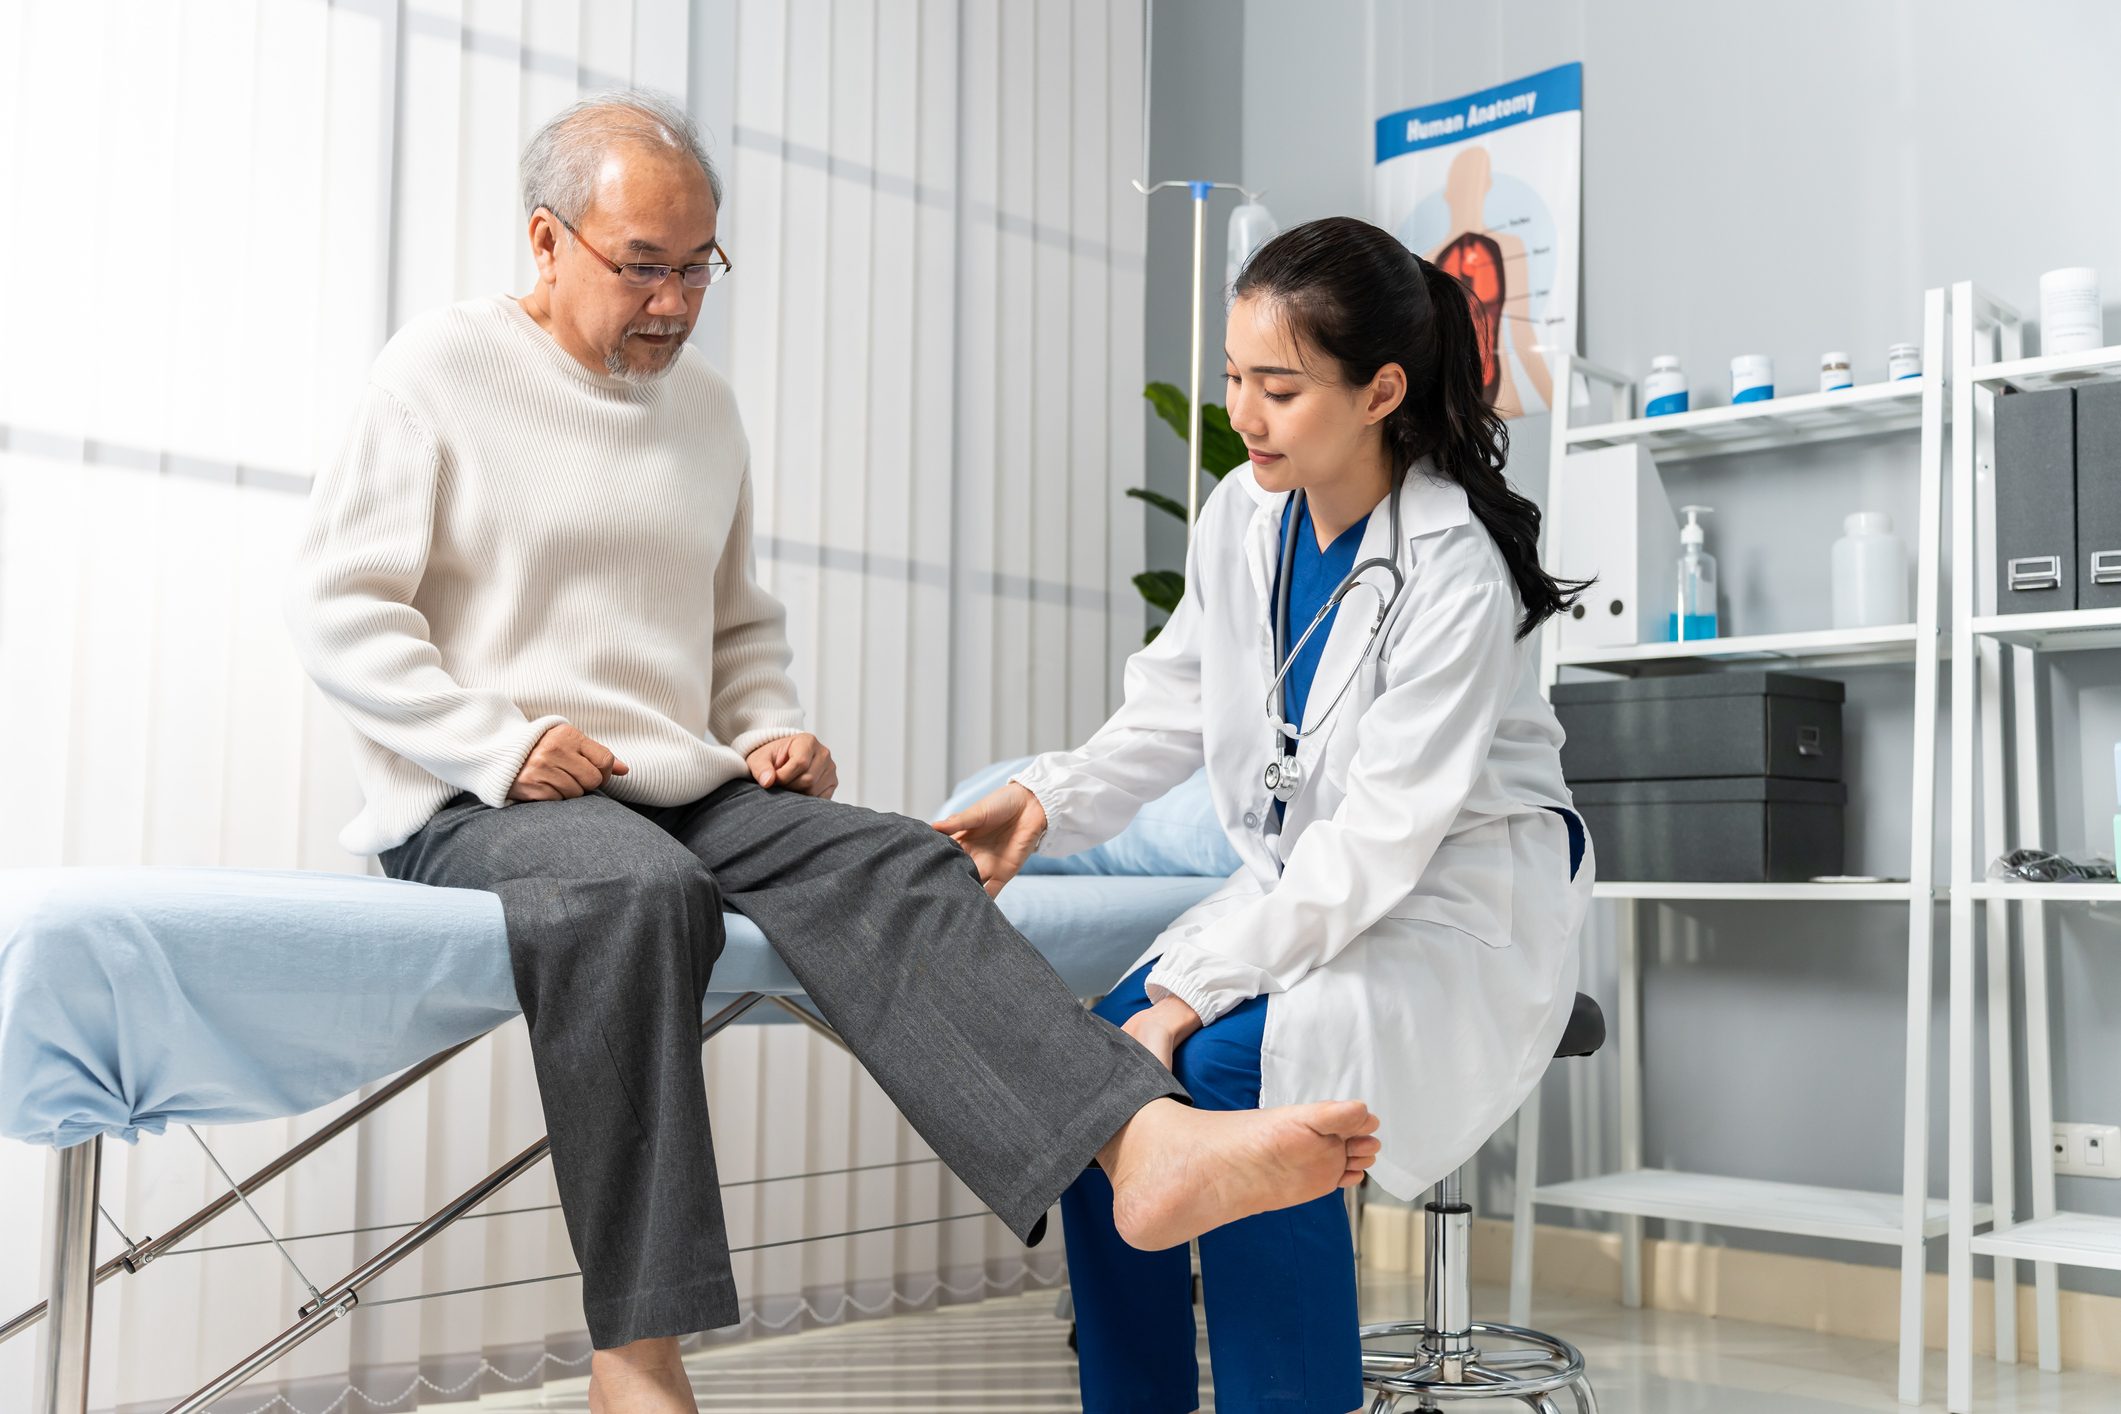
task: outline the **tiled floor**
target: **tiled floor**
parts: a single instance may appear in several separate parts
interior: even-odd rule
[[[1077,1409],[1075,1367],[1049,1291],[765,1340],[696,1355],[687,1359],[703,1414],[843,1414],[847,1411],[948,1411],[952,1414],[1036,1414]],[[1535,1323],[1572,1341],[1584,1351],[1604,1414],[1845,1414],[1850,1411],[1896,1411],[1894,1346],[1762,1325],[1622,1307],[1581,1297],[1546,1299],[1535,1310]],[[1977,1407],[1985,1414],[2088,1414],[2121,1409],[2121,1376],[2080,1372],[2044,1374],[2029,1366],[2000,1367],[1985,1359],[1976,1362]],[[479,1414],[587,1410],[585,1380],[552,1383],[536,1395],[489,1396]],[[1365,1320],[1393,1319],[1417,1310],[1419,1294],[1402,1279],[1377,1279],[1362,1290]],[[1943,1358],[1932,1353],[1927,1367],[1927,1408],[1942,1409]],[[1502,1292],[1479,1291],[1475,1310],[1500,1311]],[[1212,1410],[1212,1389],[1203,1388],[1203,1408]]]

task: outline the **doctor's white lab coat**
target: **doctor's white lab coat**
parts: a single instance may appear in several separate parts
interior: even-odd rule
[[[1407,586],[1337,712],[1297,748],[1303,784],[1278,830],[1262,773],[1275,747],[1265,702],[1275,665],[1271,600],[1286,496],[1262,490],[1248,465],[1228,473],[1202,509],[1188,558],[1187,594],[1161,635],[1127,664],[1124,705],[1078,750],[1043,755],[1016,777],[1039,798],[1049,821],[1043,852],[1070,854],[1115,836],[1140,808],[1206,765],[1215,812],[1244,863],[1224,887],[1176,920],[1150,948],[1149,996],[1178,995],[1210,1024],[1246,998],[1271,993],[1264,1032],[1262,1105],[1360,1098],[1381,1116],[1382,1149],[1372,1174],[1388,1192],[1410,1200],[1469,1158],[1523,1101],[1550,1062],[1572,1008],[1578,973],[1577,939],[1595,873],[1589,851],[1572,883],[1566,824],[1548,808],[1573,806],[1558,763],[1562,731],[1532,678],[1532,639],[1515,639],[1520,602],[1502,555],[1459,487],[1417,463],[1399,488],[1402,545],[1391,547],[1389,505],[1370,514],[1357,559],[1396,556]],[[1313,679],[1304,727],[1316,727],[1361,655],[1378,600],[1361,588],[1343,600]]]

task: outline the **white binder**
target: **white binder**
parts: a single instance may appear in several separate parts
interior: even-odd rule
[[[1679,551],[1678,524],[1651,454],[1635,443],[1569,454],[1552,479],[1551,573],[1560,578],[1598,580],[1559,624],[1559,645],[1563,651],[1668,641]]]

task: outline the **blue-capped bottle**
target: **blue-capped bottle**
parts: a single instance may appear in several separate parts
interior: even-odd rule
[[[1680,535],[1682,551],[1676,565],[1676,595],[1669,623],[1669,640],[1676,642],[1714,639],[1719,636],[1717,610],[1718,575],[1716,558],[1705,550],[1705,533],[1697,515],[1711,513],[1711,507],[1691,505],[1680,508],[1687,518]]]

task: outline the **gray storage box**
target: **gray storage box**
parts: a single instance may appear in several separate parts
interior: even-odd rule
[[[2077,608],[2082,609],[2121,607],[2121,384],[2109,383],[2075,389]]]
[[[1570,782],[1574,802],[1594,843],[1598,878],[1608,881],[1721,882],[1737,883],[1796,882],[1843,872],[1845,786],[1838,783],[1755,777],[1652,781]]]
[[[1843,775],[1842,705],[1846,694],[1844,683],[1777,672],[1749,671],[1554,685],[1550,700],[1565,732],[1561,765],[1571,785],[1592,781],[1767,776],[1837,782]]]
[[[2073,390],[2065,388],[2005,395],[1995,400],[1993,426],[1995,505],[1996,598],[1998,613],[2048,612],[2078,609],[2075,407]]]

